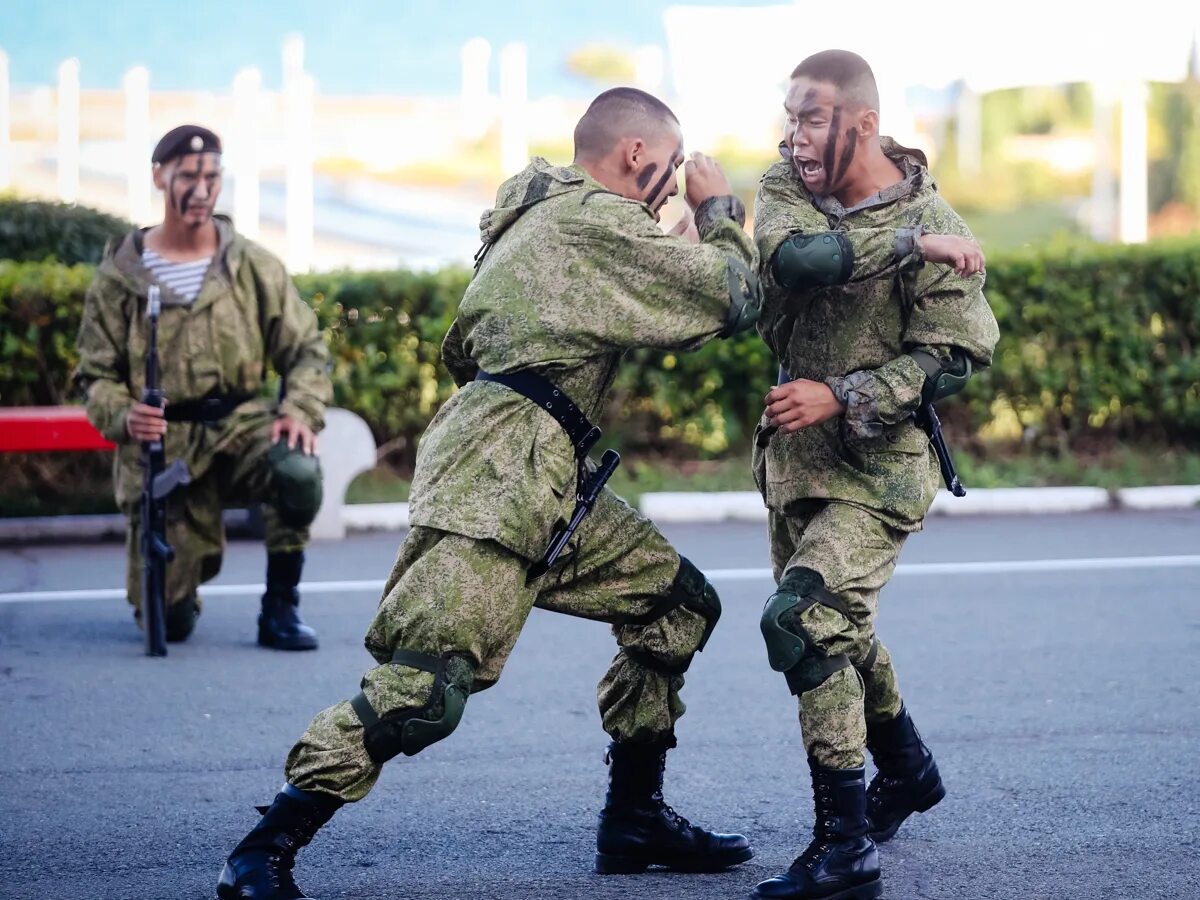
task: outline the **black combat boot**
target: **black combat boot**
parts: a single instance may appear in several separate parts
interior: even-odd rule
[[[199,606],[196,596],[190,596],[167,608],[165,612],[165,619],[164,624],[166,641],[175,643],[186,641],[193,631],[199,615]]]
[[[676,745],[673,735],[651,744],[612,743],[609,748],[610,778],[606,804],[599,817],[595,869],[600,874],[627,874],[644,872],[651,864],[687,872],[714,872],[751,859],[754,853],[743,835],[713,833],[692,825],[663,801],[662,790],[666,751]]]
[[[871,837],[879,844],[893,837],[904,820],[914,812],[925,812],[944,798],[946,792],[933,756],[921,739],[904,706],[894,719],[867,724],[867,745],[878,771],[868,787],[868,814]]]
[[[810,757],[815,809],[814,839],[785,873],[758,884],[751,897],[778,900],[871,900],[880,896],[882,888],[877,848],[867,833],[865,768],[833,769],[820,766]]]
[[[262,610],[258,622],[258,644],[283,650],[310,650],[319,647],[316,631],[304,624],[298,611],[299,595],[297,588],[299,583],[304,559],[303,551],[281,553],[268,553],[266,591],[262,598]]]
[[[270,806],[257,808],[264,816],[237,846],[229,857],[220,875],[217,890],[218,900],[294,900],[307,897],[291,877],[297,851],[308,844],[316,833],[343,804],[329,795],[303,791],[287,783]]]

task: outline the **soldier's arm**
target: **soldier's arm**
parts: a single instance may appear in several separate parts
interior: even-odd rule
[[[565,224],[572,243],[581,248],[578,277],[605,301],[571,323],[576,332],[601,352],[647,347],[666,349],[691,349],[715,337],[727,337],[753,327],[762,301],[756,275],[757,253],[742,226],[745,214],[743,204],[732,196],[711,197],[696,210],[699,244],[662,232],[643,204],[610,195],[598,195],[588,201],[591,211],[587,220]]]
[[[272,286],[266,298],[260,298],[260,309],[263,316],[262,331],[267,355],[286,386],[285,397],[278,412],[302,422],[315,432],[323,428],[325,407],[332,401],[332,385],[329,372],[330,357],[314,311],[302,299],[283,265],[275,261],[277,269],[272,279],[263,279],[262,283]]]
[[[474,380],[480,368],[466,353],[459,321],[457,317],[452,323],[441,345],[441,353],[443,362],[457,386],[461,387]]]
[[[962,391],[973,372],[988,365],[998,333],[994,318],[983,294],[984,273],[964,277],[946,265],[927,266],[913,280],[914,301],[904,338],[905,353],[878,368],[850,373],[846,377],[826,379],[836,398],[846,406],[845,418],[850,433],[863,437],[880,434],[883,425],[901,421],[927,402],[934,402]]]
[[[116,443],[126,443],[132,440],[126,429],[126,418],[134,400],[129,387],[129,362],[126,349],[130,324],[126,317],[122,293],[114,287],[106,289],[98,279],[93,281],[86,294],[84,309],[76,344],[79,361],[72,378],[76,388],[85,400],[88,419],[105,438]]]

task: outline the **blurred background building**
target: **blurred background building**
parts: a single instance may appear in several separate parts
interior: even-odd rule
[[[869,59],[880,81],[883,131],[928,153],[940,186],[990,248],[1077,238],[1132,242],[1200,229],[1200,5],[1143,0],[1135,15],[1107,15],[1091,7],[1020,0],[969,5],[933,0],[914,13],[874,0],[843,6],[629,2],[584,5],[470,0],[442,8],[411,2],[292,3],[288,8],[214,0],[202,7],[86,0],[55,4],[8,0],[0,37],[0,190],[91,205],[144,224],[158,220],[161,204],[151,185],[149,154],[158,135],[191,120],[212,126],[225,139],[227,182],[221,205],[240,229],[283,255],[293,269],[428,267],[469,261],[477,245],[476,223],[499,183],[535,153],[569,163],[572,127],[593,94],[616,84],[634,84],[663,96],[680,114],[689,147],[717,154],[746,200],[776,152],[783,92],[791,69],[803,56],[831,46],[855,50]]]

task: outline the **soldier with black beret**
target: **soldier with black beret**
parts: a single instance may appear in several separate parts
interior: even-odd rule
[[[86,398],[89,420],[117,446],[114,473],[116,500],[130,518],[127,591],[140,625],[142,567],[138,502],[142,491],[141,442],[162,438],[168,461],[183,460],[192,482],[168,500],[167,536],[176,556],[167,566],[166,627],[168,641],[186,641],[202,608],[196,588],[219,572],[224,545],[222,508],[262,502],[266,524],[267,572],[257,637],[260,645],[289,650],[316,649],[317,634],[300,619],[298,587],[309,526],[320,506],[322,481],[314,443],[332,392],[327,351],[312,310],[300,298],[281,260],[237,233],[228,217],[213,213],[222,186],[221,141],[215,133],[199,125],[182,125],[164,134],[152,153],[154,183],[164,194],[164,219],[158,226],[135,230],[109,246],[87,295],[78,342],[80,360],[74,379]],[[158,331],[160,385],[167,399],[163,409],[142,403],[147,341],[146,300],[151,285],[159,286],[162,302]],[[269,367],[279,376],[283,387],[279,401],[264,392]]]

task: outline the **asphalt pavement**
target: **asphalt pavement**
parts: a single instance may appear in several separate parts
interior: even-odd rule
[[[934,520],[905,547],[900,571],[883,593],[878,632],[895,657],[905,698],[942,771],[950,795],[930,813],[912,818],[882,852],[887,900],[1200,898],[1200,652],[1200,512],[1125,513]],[[145,658],[125,601],[112,598],[123,583],[123,548],[117,543],[0,548],[0,892],[2,898],[211,898],[220,863],[282,782],[282,758],[316,711],[353,694],[370,660],[360,644],[401,535],[371,534],[310,548],[303,611],[323,640],[317,653],[285,654],[254,646],[254,621],[265,559],[261,544],[233,542],[193,638],[163,659]],[[684,553],[712,573],[726,608],[720,626],[689,672],[678,747],[668,758],[666,799],[694,822],[750,835],[758,855],[750,863],[720,875],[597,876],[591,872],[595,821],[605,786],[604,738],[595,709],[595,686],[614,650],[603,625],[535,610],[497,687],[472,698],[455,735],[417,756],[392,762],[367,800],[342,810],[299,859],[298,881],[320,898],[743,898],[756,881],[782,871],[805,844],[812,821],[809,781],[793,697],[767,665],[757,618],[771,587],[763,526],[729,524],[664,528]]]

